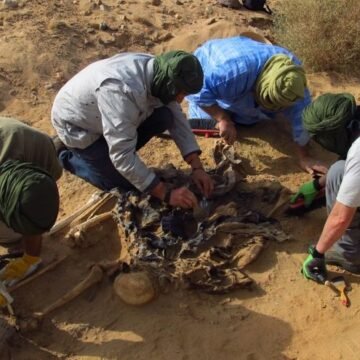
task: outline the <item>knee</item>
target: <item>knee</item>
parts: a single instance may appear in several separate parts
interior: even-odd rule
[[[174,117],[172,112],[169,108],[165,107],[161,107],[161,108],[155,110],[156,112],[156,121],[158,130],[161,132],[165,131],[169,129],[173,126],[174,121]]]

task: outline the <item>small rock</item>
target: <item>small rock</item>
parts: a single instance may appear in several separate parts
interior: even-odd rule
[[[179,14],[175,14],[175,18],[178,20],[182,19],[181,18],[181,16]]]
[[[208,20],[206,24],[209,25],[213,24],[217,21],[216,20],[215,18],[212,18]]]
[[[114,36],[110,35],[107,36],[107,34],[103,34],[99,39],[100,40],[98,40],[100,44],[107,45],[112,45],[116,43],[116,40]]]
[[[151,40],[146,39],[144,42],[144,45],[147,47],[151,47],[153,44]]]
[[[161,36],[159,36],[158,41],[163,42],[161,41],[166,41],[172,39],[174,37],[171,33],[167,33]]]
[[[99,25],[99,30],[104,31],[108,30],[109,28],[109,27],[106,22],[101,22]]]
[[[3,0],[3,4],[5,7],[12,8],[17,8],[18,6],[19,5],[17,0]]]
[[[83,14],[85,16],[90,16],[92,13],[92,11],[90,10],[85,10]]]
[[[206,6],[205,11],[205,15],[208,16],[212,15],[214,12],[213,7],[211,6]]]
[[[10,96],[15,96],[17,93],[18,92],[14,89],[11,89],[9,92]]]
[[[161,0],[152,0],[152,5],[157,6],[161,5]]]
[[[126,16],[127,15],[122,15],[118,18],[120,18],[120,20],[124,21],[128,20]]]
[[[179,1],[181,0],[176,0],[175,3],[177,5],[183,5],[183,2]]]
[[[50,90],[50,89],[54,88],[54,83],[46,83],[44,86],[44,87],[46,90]]]
[[[218,3],[223,6],[228,7],[235,9],[240,9],[241,7],[240,2],[237,0],[218,0]]]
[[[58,81],[62,81],[64,79],[64,75],[61,71],[57,71],[55,74],[55,79]]]

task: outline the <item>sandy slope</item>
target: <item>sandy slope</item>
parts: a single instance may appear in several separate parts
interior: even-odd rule
[[[294,235],[294,241],[282,244],[271,244],[257,261],[249,267],[248,272],[258,284],[252,292],[240,291],[227,296],[211,296],[188,291],[171,293],[144,307],[134,308],[124,305],[113,293],[109,282],[104,282],[63,309],[56,312],[44,323],[41,331],[16,340],[9,352],[10,359],[51,359],[55,358],[78,359],[273,359],[358,359],[360,350],[358,339],[360,328],[360,296],[359,277],[346,275],[353,285],[351,294],[352,306],[348,309],[343,308],[327,288],[303,280],[298,271],[308,244],[317,238],[325,218],[324,208],[300,218],[280,218],[284,229]],[[53,135],[49,117],[51,102],[60,86],[78,70],[93,60],[126,50],[153,52],[177,48],[191,50],[209,38],[228,36],[251,30],[270,36],[269,30],[271,22],[266,15],[244,11],[235,11],[217,6],[215,0],[162,0],[159,6],[152,5],[152,1],[107,0],[101,8],[100,1],[81,0],[77,1],[64,0],[52,1],[21,1],[21,6],[15,9],[0,8],[0,114],[16,116]],[[277,180],[293,191],[309,177],[301,171],[294,160],[295,154],[287,128],[282,121],[240,130],[236,148],[244,159],[250,182],[261,184],[266,180]],[[26,309],[41,309],[84,276],[90,263],[103,259],[116,259],[120,251],[115,229],[103,237],[97,245],[87,250],[70,250],[60,241],[52,241],[45,244],[44,257],[49,260],[53,254],[69,254],[68,259],[55,270],[17,292],[17,306]],[[66,173],[60,181],[62,201],[60,217],[72,212],[93,193],[95,189]],[[309,75],[311,90],[315,96],[327,91],[350,91],[360,100],[359,81],[343,79],[336,74],[322,74]],[[170,162],[180,166],[179,154],[170,140],[154,139],[141,153],[148,164],[158,166]],[[205,163],[211,165],[212,139],[199,139]],[[335,158],[313,145],[313,151],[318,157],[329,163]],[[111,30],[100,31],[98,25],[104,21]]]

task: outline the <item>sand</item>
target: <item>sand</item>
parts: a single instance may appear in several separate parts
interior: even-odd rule
[[[271,243],[259,259],[246,269],[257,285],[252,291],[242,290],[226,295],[214,296],[192,291],[174,291],[143,307],[126,306],[114,293],[110,281],[104,281],[46,319],[41,330],[19,337],[1,358],[34,360],[51,359],[207,359],[244,359],[248,360],[291,359],[358,359],[360,351],[359,339],[360,325],[360,277],[344,274],[352,285],[351,308],[344,308],[327,288],[303,279],[299,271],[309,244],[317,240],[326,216],[325,209],[319,209],[300,218],[278,217],[285,231],[293,235],[294,240],[283,244]],[[93,61],[123,51],[157,52],[178,48],[193,50],[207,39],[235,35],[245,31],[254,31],[271,39],[271,18],[264,14],[243,10],[237,11],[218,6],[215,0],[161,0],[159,5],[151,5],[157,1],[95,1],[85,0],[22,1],[17,8],[0,7],[0,114],[17,117],[50,134],[54,134],[49,118],[52,101],[59,88],[81,68]],[[249,182],[260,185],[267,181],[278,181],[292,192],[310,177],[299,168],[287,124],[280,122],[240,129],[236,149],[243,158]],[[69,249],[62,239],[45,241],[44,260],[68,254],[68,258],[57,268],[15,293],[17,307],[34,310],[42,309],[85,276],[91,263],[106,259],[115,260],[120,252],[116,229],[104,233],[96,246],[79,250]],[[87,201],[95,188],[66,173],[59,182],[62,203],[59,218],[69,215]],[[318,73],[308,75],[310,88],[314,96],[327,92],[350,91],[360,101],[360,85],[358,79],[345,79],[336,73]],[[151,166],[162,166],[170,162],[185,167],[171,139],[153,139],[141,152],[141,156]],[[199,138],[205,164],[211,167],[214,139]],[[330,164],[335,158],[313,144],[311,149],[314,155]],[[100,23],[106,23],[107,31],[99,30]],[[338,268],[331,268],[333,272],[342,273]]]

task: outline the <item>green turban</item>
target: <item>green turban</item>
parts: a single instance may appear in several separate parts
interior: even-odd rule
[[[200,63],[194,55],[181,51],[171,51],[155,57],[154,66],[154,76],[151,91],[152,95],[159,98],[165,105],[174,100],[181,90],[187,94],[195,94],[201,90],[203,83],[203,71]]]
[[[339,94],[324,94],[320,96],[311,104],[305,108],[302,115],[304,128],[306,129],[316,142],[326,149],[339,155],[345,157],[352,142],[352,133],[350,125],[355,116],[356,108],[355,98],[351,94],[345,93]]]
[[[25,235],[39,235],[49,230],[54,224],[58,215],[59,205],[59,195],[56,183],[48,173],[32,164],[18,161],[8,160],[0,166],[0,213],[3,221],[16,232]]]
[[[306,79],[304,69],[300,66],[296,65],[288,56],[282,54],[280,55],[274,55],[266,62],[262,71],[258,77],[255,87],[256,102],[267,110],[276,111],[282,110],[294,104],[298,100],[304,98],[304,94],[306,86]]]

